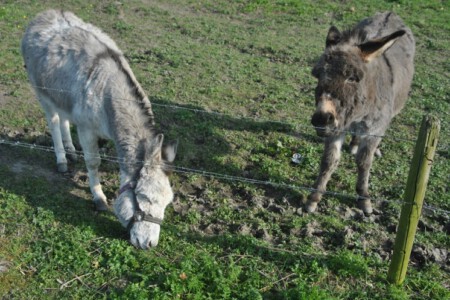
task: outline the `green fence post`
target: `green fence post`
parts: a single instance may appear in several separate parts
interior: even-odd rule
[[[413,158],[411,164],[401,213],[395,242],[393,255],[387,276],[388,282],[398,285],[402,284],[405,278],[408,264],[418,223],[421,212],[428,179],[436,148],[440,127],[440,122],[436,117],[428,116],[424,116],[417,141]]]

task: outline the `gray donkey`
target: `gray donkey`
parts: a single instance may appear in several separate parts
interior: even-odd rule
[[[318,177],[314,185],[315,191],[310,194],[306,206],[307,212],[314,212],[326,188],[327,183],[337,167],[346,130],[351,132],[353,136],[350,146],[352,152],[356,157],[358,176],[356,187],[358,198],[358,206],[367,214],[373,213],[368,191],[369,173],[378,146],[393,117],[399,113],[407,99],[414,71],[413,61],[415,52],[415,41],[411,31],[398,16],[390,12],[383,12],[363,20],[352,29],[341,32],[333,25],[329,30],[326,40],[326,47],[318,62],[313,69],[311,74],[319,80],[315,91],[316,109],[311,121],[319,136],[325,137],[325,147]]]
[[[91,192],[98,210],[107,210],[107,200],[101,188],[98,171],[101,160],[98,147],[98,138],[105,138],[113,141],[117,152],[120,168],[120,193],[114,204],[114,212],[124,227],[128,227],[131,243],[138,248],[146,249],[158,243],[161,224],[166,206],[174,199],[167,173],[168,163],[174,161],[177,145],[173,143],[163,147],[163,135],[154,133],[154,120],[150,102],[132,72],[128,63],[114,41],[99,29],[90,24],[85,23],[72,13],[53,10],[49,10],[40,14],[29,24],[22,41],[21,48],[30,81],[44,110],[52,136],[59,172],[67,172],[66,150],[69,158],[76,156],[70,133],[70,122],[76,125],[88,172]]]

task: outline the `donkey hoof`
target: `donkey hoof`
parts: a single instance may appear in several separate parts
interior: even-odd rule
[[[57,167],[58,172],[62,173],[66,173],[68,170],[68,168],[67,163],[59,163],[58,162]]]
[[[313,213],[317,210],[317,206],[318,206],[317,202],[309,201],[308,201],[305,206],[306,212],[309,213]]]
[[[350,148],[350,153],[355,156],[356,156],[356,155],[358,151],[358,145],[351,145]]]
[[[381,158],[382,156],[382,154],[379,148],[377,148],[374,154],[376,157]]]
[[[108,209],[108,205],[107,205],[105,200],[99,199],[94,199],[95,209],[98,211],[107,211]]]
[[[360,199],[362,200],[358,200],[357,204],[359,209],[361,209],[364,213],[365,215],[369,215],[373,213],[373,210],[372,205],[369,199]]]

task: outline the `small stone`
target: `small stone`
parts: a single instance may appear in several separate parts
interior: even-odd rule
[[[373,208],[373,214],[376,215],[382,215],[382,211],[376,208]]]
[[[344,215],[344,218],[349,219],[353,218],[356,214],[357,213],[353,210],[355,209],[352,209],[348,207],[347,207],[343,215]]]
[[[433,248],[430,252],[432,259],[436,262],[441,263],[445,263],[447,262],[448,254],[448,250],[439,248]]]
[[[285,209],[281,206],[274,204],[267,206],[267,210],[268,210],[275,213],[282,214],[285,212]]]
[[[311,221],[313,222],[307,224],[302,230],[303,235],[308,237],[312,237],[315,235],[319,235],[323,233],[323,232],[320,228],[319,230],[319,226],[318,222],[314,221]]]
[[[251,229],[247,224],[243,224],[239,227],[238,231],[240,234],[245,235],[249,235],[251,233]]]
[[[0,274],[3,273],[7,272],[9,269],[11,264],[10,263],[10,262],[4,260],[0,260]]]
[[[346,239],[350,239],[352,238],[354,234],[354,230],[352,229],[348,226],[347,225],[344,229],[344,236]]]
[[[427,255],[426,250],[423,246],[419,245],[414,245],[411,254],[411,258],[417,262],[421,264],[425,263],[427,259]]]

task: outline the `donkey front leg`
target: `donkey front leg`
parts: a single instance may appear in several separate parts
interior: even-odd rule
[[[371,136],[367,137],[361,138],[361,142],[358,151],[356,155],[356,162],[358,169],[358,178],[356,186],[356,191],[358,195],[358,207],[366,214],[370,214],[373,212],[372,205],[370,200],[368,191],[370,170],[371,168],[374,155],[381,140],[381,138]]]
[[[100,166],[101,160],[99,153],[98,144],[98,138],[89,130],[83,130],[82,128],[78,128],[79,141],[82,147],[86,165],[88,172],[89,181],[90,185],[90,189],[93,195],[93,200],[97,210],[100,211],[104,211],[108,209],[107,203],[107,199],[102,190],[99,177],[98,168]]]
[[[62,118],[61,117],[60,123],[62,138],[62,142],[67,155],[67,158],[73,162],[77,161],[78,157],[76,153],[76,151],[72,141],[72,139],[70,131],[70,124],[69,120]]]
[[[332,173],[334,172],[338,165],[341,153],[342,146],[345,135],[339,135],[341,136],[327,138],[325,142],[324,152],[322,158],[319,175],[313,186],[315,190],[310,194],[308,200],[306,204],[306,210],[310,213],[314,212],[317,208],[317,204],[321,199],[323,194],[326,190],[326,186],[331,177]]]
[[[47,120],[48,125],[51,132],[55,154],[56,155],[58,172],[64,173],[68,171],[67,161],[66,157],[66,153],[64,149],[61,132],[60,127],[60,121],[59,114],[46,105],[43,105]]]

